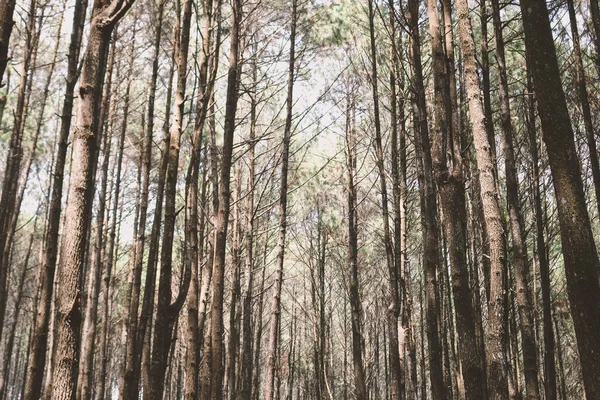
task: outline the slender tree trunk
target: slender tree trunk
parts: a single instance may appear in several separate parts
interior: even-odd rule
[[[12,390],[12,386],[8,386],[7,383],[11,369],[10,364],[13,356],[14,342],[17,326],[20,321],[20,314],[22,310],[22,306],[24,295],[24,288],[26,281],[27,273],[29,269],[29,262],[34,238],[34,234],[31,234],[26,254],[25,255],[21,271],[17,285],[17,297],[14,303],[14,311],[13,318],[4,349],[2,367],[2,376],[0,376],[0,399],[4,399],[7,393],[7,388]],[[34,223],[34,232],[37,225],[37,218]],[[17,346],[16,352],[19,353],[19,346]],[[15,373],[17,371],[15,367]]]
[[[229,67],[227,77],[227,86],[222,159],[222,165],[219,184],[218,209],[215,230],[213,276],[212,282],[211,323],[211,343],[210,347],[211,359],[210,400],[221,400],[223,393],[223,382],[224,372],[222,363],[223,349],[223,312],[224,280],[227,233],[230,209],[230,187],[233,145],[235,128],[235,119],[237,107],[240,69],[239,56],[239,46],[243,13],[241,0],[233,0],[230,42]]]
[[[356,174],[356,145],[354,92],[355,86],[350,82],[346,97],[346,127],[348,187],[348,262],[350,266],[350,273],[349,292],[351,312],[353,369],[354,375],[354,382],[357,400],[366,400],[368,395],[362,355],[363,351],[363,343],[361,317],[362,311],[359,286],[358,265],[358,243],[357,220],[357,192],[355,180]]]
[[[30,0],[25,36],[25,46],[23,58],[21,65],[19,86],[8,150],[0,198],[0,339],[2,336],[4,319],[8,297],[7,283],[10,270],[9,260],[14,236],[14,231],[19,212],[17,205],[17,197],[23,152],[23,138],[28,111],[30,94],[37,49],[38,38],[36,20],[36,13],[38,9],[37,0]],[[0,30],[3,23],[0,19]],[[0,64],[0,69],[4,70]]]
[[[542,127],[544,141],[546,145],[556,195],[563,255],[565,266],[568,293],[575,329],[582,368],[585,391],[587,399],[600,398],[600,343],[597,339],[597,333],[600,329],[600,263],[593,237],[590,220],[587,210],[580,171],[568,109],[560,78],[560,73],[546,3],[540,0],[522,0],[521,5],[527,50],[531,61],[531,67]]]
[[[490,262],[491,266],[488,323],[488,329],[486,337],[486,356],[488,379],[488,395],[491,400],[507,399],[507,382],[506,369],[503,358],[498,354],[504,354],[506,331],[503,321],[503,316],[505,312],[504,287],[504,282],[506,278],[505,261],[505,245],[496,182],[494,172],[494,163],[490,153],[490,144],[486,131],[485,122],[477,72],[474,45],[467,1],[463,0],[456,0],[461,48],[463,56],[466,86],[469,102],[469,109],[476,155],[484,217],[487,234],[490,242]]]
[[[198,214],[198,189],[200,154],[202,146],[203,130],[208,110],[208,104],[214,81],[212,78],[209,84],[208,79],[211,44],[211,26],[213,17],[212,0],[204,0],[204,13],[202,30],[203,44],[200,62],[200,90],[194,132],[192,152],[186,182],[186,239],[187,261],[192,274],[191,289],[187,300],[188,352],[186,363],[186,398],[193,399],[198,396],[198,371],[200,364],[200,339],[203,332],[199,331],[198,316],[199,284],[199,271],[200,253],[199,246],[203,246],[203,243],[199,243],[198,232],[199,227]]]
[[[180,2],[177,7],[178,17],[175,33],[176,43],[177,83],[173,113],[174,120],[170,130],[170,139],[167,159],[165,189],[165,215],[162,245],[160,261],[161,265],[158,288],[158,294],[152,351],[150,393],[151,398],[162,398],[164,390],[166,369],[168,364],[168,356],[171,345],[174,326],[186,296],[189,285],[190,269],[186,264],[185,280],[180,287],[177,299],[171,304],[172,271],[174,235],[177,214],[176,207],[176,195],[181,135],[183,131],[183,125],[188,58],[192,7],[192,0],[185,0],[183,7],[183,13],[181,17]]]
[[[291,30],[290,39],[290,53],[289,57],[286,106],[286,117],[282,143],[281,170],[279,197],[279,225],[278,230],[276,271],[269,327],[269,339],[267,376],[265,394],[265,400],[274,400],[276,370],[278,363],[277,354],[279,346],[279,336],[281,315],[281,295],[283,280],[283,272],[286,240],[287,216],[288,172],[290,137],[291,137],[293,110],[293,92],[295,76],[295,49],[298,0],[292,0]]]
[[[586,139],[589,155],[589,159],[596,198],[598,217],[600,219],[600,164],[598,156],[598,150],[596,142],[596,135],[594,129],[594,122],[590,106],[589,98],[587,89],[585,72],[582,58],[580,40],[577,24],[575,5],[573,0],[568,0],[567,3],[573,46],[573,53],[575,72],[575,82],[581,107],[585,130]],[[598,0],[590,0],[590,5],[596,1]]]
[[[152,152],[154,132],[154,116],[160,52],[160,44],[162,36],[164,11],[166,0],[161,0],[158,4],[158,12],[156,26],[156,35],[154,41],[152,72],[150,80],[147,113],[147,122],[142,147],[143,152],[141,166],[141,191],[139,205],[139,213],[137,231],[134,247],[135,259],[130,261],[130,268],[128,290],[123,317],[123,329],[122,333],[124,349],[124,357],[122,371],[119,381],[119,395],[121,400],[131,400],[137,398],[138,394],[135,367],[140,364],[135,361],[140,355],[138,351],[139,346],[137,333],[140,328],[138,320],[141,286],[141,278],[146,240],[146,225],[149,201],[150,171],[152,167]]]
[[[254,242],[255,202],[254,198],[256,179],[255,181],[256,157],[255,153],[256,141],[257,103],[258,57],[257,50],[258,46],[256,42],[252,49],[252,75],[253,85],[250,92],[250,115],[248,165],[248,179],[246,203],[246,211],[247,217],[244,247],[246,251],[244,274],[245,278],[242,305],[242,346],[240,358],[241,368],[241,373],[239,387],[239,396],[241,400],[251,400],[253,374],[255,373],[253,366],[253,357],[252,316],[252,303],[254,280]]]
[[[498,65],[500,112],[500,116],[503,135],[502,136],[503,150],[505,161],[505,168],[508,209],[514,261],[514,283],[515,283],[522,343],[523,361],[527,399],[531,400],[540,398],[539,386],[537,378],[538,367],[536,354],[535,329],[533,318],[532,295],[529,286],[529,262],[519,197],[519,185],[513,145],[513,136],[514,132],[511,119],[509,92],[504,50],[504,43],[500,13],[500,5],[498,0],[492,0],[492,10],[496,47],[496,58]]]
[[[384,165],[384,154],[382,140],[379,106],[378,78],[377,67],[374,18],[375,14],[373,0],[369,0],[369,22],[371,66],[370,77],[372,88],[374,107],[375,138],[374,142],[379,178],[381,196],[383,225],[383,232],[388,272],[389,299],[390,304],[387,310],[388,314],[386,318],[389,330],[389,347],[391,382],[391,399],[396,400],[404,398],[404,388],[402,384],[404,380],[404,375],[400,359],[398,344],[398,318],[400,307],[398,285],[399,273],[398,266],[394,261],[394,250],[390,233],[386,173]]]
[[[469,286],[466,246],[466,206],[461,139],[459,135],[456,108],[457,99],[454,66],[454,51],[450,1],[443,1],[443,8],[446,51],[444,52],[437,8],[435,1],[428,1],[428,6],[433,57],[435,100],[435,133],[433,143],[433,163],[434,173],[439,189],[443,215],[442,219],[448,244],[450,266],[452,270],[452,288],[457,321],[459,351],[464,379],[465,393],[467,399],[483,399],[485,382],[481,380],[482,375],[476,339],[475,317],[472,305],[472,298]],[[452,318],[451,312],[448,318]]]
[[[540,191],[540,179],[539,156],[538,145],[535,122],[536,118],[533,94],[533,88],[531,80],[531,71],[528,60],[527,66],[528,73],[527,77],[528,83],[527,91],[530,94],[527,108],[528,113],[526,119],[531,157],[533,181],[533,195],[536,231],[536,251],[540,274],[542,298],[543,321],[544,365],[544,373],[545,395],[547,400],[557,400],[557,395],[556,373],[555,358],[555,340],[552,325],[552,316],[551,287],[549,265],[544,230],[544,217],[542,209],[542,199]]]

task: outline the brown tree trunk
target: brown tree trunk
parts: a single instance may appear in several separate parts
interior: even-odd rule
[[[355,110],[354,95],[355,85],[351,83],[347,87],[346,128],[348,183],[348,261],[350,265],[350,273],[349,292],[351,312],[353,369],[354,373],[354,381],[357,400],[366,400],[368,396],[362,354],[363,343],[361,318],[362,310],[359,287],[358,264],[357,200],[357,192],[355,180],[356,174],[356,153]]]
[[[398,319],[400,308],[398,285],[399,274],[394,259],[394,250],[390,233],[387,186],[386,181],[386,173],[384,165],[384,153],[382,139],[379,104],[377,60],[375,34],[375,12],[373,0],[369,0],[369,22],[371,66],[370,77],[374,107],[373,111],[375,132],[375,138],[374,142],[379,179],[383,222],[383,239],[385,247],[388,272],[388,293],[390,304],[387,308],[388,314],[386,318],[389,331],[389,356],[391,380],[391,400],[398,400],[404,397],[403,387],[404,375],[400,359],[398,344]]]
[[[257,106],[258,65],[257,42],[252,46],[252,87],[250,91],[250,115],[248,163],[248,179],[246,203],[246,211],[247,217],[244,247],[246,251],[244,274],[245,278],[242,305],[242,346],[240,358],[241,368],[241,374],[239,384],[239,396],[241,400],[251,400],[253,374],[255,373],[253,366],[252,310],[252,303],[254,280],[254,269],[255,265],[254,254],[254,239],[255,205],[254,194],[256,182],[255,175],[256,171],[256,157],[255,153],[256,141]]]
[[[441,206],[443,214],[442,219],[448,244],[450,266],[452,271],[452,288],[456,313],[459,351],[464,379],[466,399],[484,399],[484,385],[477,346],[475,320],[468,275],[466,236],[466,206],[461,139],[458,132],[456,84],[454,77],[454,51],[450,1],[444,1],[443,5],[446,45],[446,51],[444,52],[436,2],[428,1],[429,18],[432,41],[435,99],[435,132],[432,151],[434,173],[440,192]]]
[[[416,121],[415,144],[417,155],[417,166],[420,194],[423,258],[424,277],[426,286],[425,291],[426,318],[429,364],[429,375],[432,386],[432,396],[434,400],[446,399],[445,388],[443,384],[442,359],[442,350],[439,336],[438,323],[440,309],[437,285],[437,272],[439,268],[439,245],[440,235],[437,220],[437,210],[435,188],[432,173],[433,169],[430,148],[429,130],[427,123],[426,104],[420,48],[420,36],[418,30],[418,0],[411,0],[408,5],[410,40],[411,38],[410,50],[413,98],[413,113]],[[427,380],[422,376],[423,381]]]
[[[24,396],[27,400],[38,400],[41,394],[48,339],[48,334],[51,312],[53,288],[58,249],[59,228],[62,204],[62,194],[69,133],[71,124],[74,99],[74,90],[79,72],[78,65],[87,5],[87,0],[76,0],[73,14],[73,22],[69,48],[65,95],[62,107],[61,122],[52,181],[52,192],[49,204],[49,217],[47,225],[47,232],[38,279],[40,287],[39,304],[35,321],[28,364]]]
[[[597,334],[600,330],[600,263],[593,237],[590,220],[587,210],[579,164],[567,105],[560,78],[560,73],[546,3],[541,0],[522,0],[521,5],[527,50],[531,61],[531,67],[542,127],[544,141],[546,145],[556,195],[563,255],[565,266],[568,292],[578,345],[586,394],[587,399],[600,398],[600,343],[597,339]]]
[[[185,266],[185,279],[181,286],[176,301],[171,304],[172,290],[171,292],[172,281],[174,234],[177,214],[176,207],[176,195],[181,135],[183,131],[183,125],[188,58],[192,7],[192,0],[185,0],[183,7],[183,15],[181,15],[181,4],[177,3],[177,23],[175,31],[176,44],[177,84],[173,109],[174,120],[170,130],[170,139],[167,159],[165,189],[165,212],[164,227],[160,260],[161,265],[158,288],[158,296],[152,348],[150,393],[151,398],[162,398],[164,390],[166,369],[168,364],[168,356],[171,345],[174,326],[186,296],[191,272],[188,265]]]
[[[119,378],[119,395],[121,400],[129,400],[137,398],[138,394],[137,387],[139,382],[135,379],[136,359],[140,357],[138,350],[139,346],[137,333],[140,328],[138,320],[141,286],[141,278],[146,240],[146,225],[149,201],[150,171],[152,167],[152,152],[154,132],[154,115],[160,51],[160,43],[162,35],[165,0],[161,0],[158,4],[158,12],[156,24],[156,35],[154,41],[154,50],[147,109],[147,124],[144,128],[146,133],[142,139],[141,160],[141,184],[138,217],[137,234],[134,238],[135,259],[130,261],[130,268],[127,297],[125,301],[125,307],[123,315],[123,329],[122,333],[124,349],[122,372]]]
[[[224,372],[222,363],[223,353],[223,312],[224,280],[227,233],[230,209],[230,187],[233,145],[235,128],[235,120],[238,98],[238,90],[240,75],[239,50],[243,13],[241,0],[234,0],[232,9],[230,41],[229,67],[227,77],[227,86],[222,158],[222,164],[219,185],[218,205],[214,243],[214,257],[212,287],[212,298],[210,314],[211,318],[211,343],[210,347],[211,359],[210,400],[221,400],[223,393],[223,384]]]
[[[0,86],[3,86],[2,79],[9,60],[8,55],[10,39],[14,23],[13,16],[16,4],[16,0],[5,0],[0,5]]]
[[[500,112],[500,117],[502,129],[502,139],[505,162],[506,187],[509,219],[514,261],[514,284],[515,284],[521,334],[526,392],[527,400],[540,399],[539,384],[537,378],[538,367],[536,353],[535,328],[533,318],[532,295],[529,285],[530,278],[528,253],[525,238],[523,217],[521,211],[519,196],[519,186],[513,140],[514,131],[512,126],[508,83],[505,59],[504,42],[500,12],[500,5],[498,0],[492,0],[492,10],[496,47],[496,58],[498,65]]]
[[[542,298],[543,322],[544,364],[544,379],[545,395],[547,400],[557,400],[557,391],[555,357],[555,340],[553,331],[552,316],[551,287],[549,265],[544,229],[544,217],[542,209],[542,196],[540,192],[540,175],[538,143],[536,129],[536,116],[534,103],[530,64],[528,58],[527,67],[527,89],[529,96],[527,109],[526,124],[528,133],[532,167],[534,212],[536,228],[536,251],[540,275]]]
[[[7,284],[10,268],[9,262],[14,236],[14,231],[19,212],[17,205],[17,197],[23,152],[23,140],[31,90],[31,82],[33,75],[37,50],[38,37],[36,21],[36,13],[38,9],[37,0],[31,0],[29,8],[25,36],[25,46],[23,58],[21,65],[19,86],[8,150],[0,198],[0,339],[2,336],[3,324],[8,296]],[[0,29],[3,24],[0,20]]]
[[[476,66],[475,51],[467,0],[456,0],[455,4],[457,11],[461,46],[464,62],[464,68],[468,102],[478,169],[483,210],[486,229],[490,244],[490,262],[491,268],[490,281],[488,329],[486,337],[486,356],[488,380],[488,395],[491,400],[507,399],[507,384],[506,369],[503,358],[498,354],[504,354],[506,331],[502,321],[505,312],[504,283],[506,278],[505,261],[505,245],[494,168],[494,163],[490,153],[490,143],[487,135]]]
[[[589,98],[586,83],[586,79],[581,50],[574,0],[567,0],[567,4],[572,38],[573,42],[573,53],[575,73],[575,85],[576,85],[584,123],[586,139],[589,154],[589,158],[596,198],[598,217],[600,219],[600,164],[598,156],[598,150],[596,142],[596,135],[594,129],[594,122],[590,106]],[[598,0],[590,0],[591,4]]]
[[[77,365],[81,324],[81,294],[79,289],[80,275],[83,271],[85,252],[85,245],[91,219],[91,209],[93,197],[94,165],[96,159],[102,89],[111,34],[115,25],[131,6],[134,0],[97,1],[94,6],[87,49],[82,68],[79,94],[80,98],[73,140],[73,163],[71,181],[69,187],[69,202],[66,210],[65,233],[63,242],[59,272],[60,286],[58,295],[57,326],[57,364],[53,371],[53,398],[69,400],[73,398],[77,380]]]
[[[298,0],[292,0],[291,30],[290,39],[290,51],[288,67],[286,107],[286,117],[282,145],[280,188],[279,193],[279,223],[278,230],[276,272],[269,322],[269,338],[268,357],[267,376],[265,392],[265,400],[275,400],[275,383],[278,360],[277,356],[279,345],[281,302],[281,297],[286,238],[287,220],[287,204],[289,149],[292,126],[293,108],[293,93],[295,74],[295,47]]]
[[[200,363],[200,340],[202,332],[198,328],[199,273],[200,251],[199,247],[203,246],[198,237],[199,222],[198,213],[198,188],[200,157],[204,125],[208,111],[208,104],[215,79],[208,80],[211,45],[211,26],[213,18],[212,0],[203,1],[204,13],[202,30],[203,44],[200,62],[200,75],[199,80],[200,90],[194,129],[193,145],[186,182],[186,252],[188,267],[191,271],[192,275],[191,289],[187,301],[187,336],[188,345],[185,371],[186,389],[185,388],[186,398],[191,399],[198,398],[198,371]],[[199,234],[203,237],[203,231]]]

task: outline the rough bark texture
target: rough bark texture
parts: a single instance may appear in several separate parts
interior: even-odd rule
[[[59,135],[52,181],[52,191],[49,204],[49,216],[47,226],[47,232],[38,279],[40,287],[39,301],[32,338],[29,355],[24,396],[27,400],[38,400],[41,394],[48,341],[48,333],[50,320],[55,271],[58,251],[59,229],[62,204],[62,194],[69,133],[71,125],[75,86],[79,72],[78,65],[85,18],[84,17],[87,7],[87,0],[76,0],[73,14],[73,21],[69,49],[65,94],[62,109]]]
[[[435,129],[432,153],[434,173],[439,190],[443,214],[442,218],[448,247],[450,266],[452,273],[452,287],[456,317],[456,325],[458,334],[459,356],[461,361],[466,399],[484,399],[485,385],[481,378],[482,374],[480,366],[475,330],[475,318],[469,285],[466,246],[466,204],[461,143],[458,130],[456,85],[454,77],[454,51],[450,2],[444,0],[443,7],[446,51],[444,53],[437,8],[434,2],[428,6],[433,57],[435,104],[434,123]]]
[[[52,399],[71,400],[74,395],[77,379],[77,364],[79,356],[79,344],[81,324],[81,295],[79,287],[80,278],[85,260],[85,245],[88,235],[93,195],[94,165],[97,149],[97,140],[102,90],[111,34],[116,23],[132,5],[134,1],[115,0],[111,1],[97,1],[94,5],[87,48],[82,68],[79,93],[79,104],[73,138],[73,160],[71,180],[69,188],[69,202],[66,209],[65,228],[59,270],[60,287],[58,295],[57,326],[57,363],[53,370]]]
[[[567,287],[581,361],[586,397],[590,399],[600,398],[600,343],[597,339],[597,334],[600,330],[600,265],[587,211],[576,148],[567,105],[561,83],[559,70],[546,3],[542,0],[521,0],[527,51],[530,55],[531,67],[542,127],[544,141],[546,145],[557,202],[561,241],[567,281]]]
[[[439,251],[440,234],[437,219],[437,209],[435,187],[432,173],[433,169],[430,148],[429,130],[427,122],[427,113],[420,47],[420,37],[418,29],[418,1],[412,0],[408,3],[409,17],[409,27],[411,42],[410,48],[412,79],[412,88],[414,95],[412,102],[416,128],[415,137],[415,145],[418,153],[417,162],[418,179],[420,189],[423,265],[425,280],[425,314],[426,334],[428,343],[429,375],[432,385],[432,395],[434,400],[446,399],[445,387],[443,383],[442,358],[442,350],[439,336],[438,323],[440,309],[437,285],[437,272],[440,268]],[[425,346],[421,345],[422,353]],[[424,385],[427,379],[422,379]],[[421,396],[425,395],[422,390]]]
[[[489,400],[495,400],[506,399],[508,395],[506,369],[504,359],[506,340],[506,329],[503,323],[503,317],[505,313],[504,283],[506,278],[505,261],[505,246],[496,181],[494,173],[494,163],[490,153],[490,143],[487,135],[478,79],[474,45],[467,1],[463,0],[455,0],[457,10],[461,48],[463,56],[465,77],[468,101],[477,165],[479,172],[480,189],[486,230],[489,239],[490,251],[490,288],[488,310],[488,328],[486,336],[486,357],[488,380],[487,384]]]

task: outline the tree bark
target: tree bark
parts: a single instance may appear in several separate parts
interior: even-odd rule
[[[500,354],[505,354],[506,330],[502,320],[505,312],[504,283],[506,278],[505,261],[505,245],[497,189],[496,179],[494,173],[494,163],[490,153],[490,143],[487,135],[476,66],[475,51],[467,0],[456,0],[455,4],[457,11],[459,26],[459,33],[464,63],[464,69],[469,109],[474,141],[485,225],[490,244],[490,263],[491,267],[490,280],[488,327],[486,338],[486,357],[488,380],[488,395],[490,400],[507,399],[507,383],[506,368],[503,358]]]
[[[235,121],[238,99],[240,67],[239,61],[241,28],[243,15],[242,4],[241,0],[234,0],[232,8],[230,42],[229,67],[227,77],[227,87],[221,171],[219,184],[218,205],[214,243],[214,257],[212,287],[212,298],[210,314],[211,318],[211,343],[210,347],[211,357],[210,400],[221,400],[223,393],[223,384],[224,372],[222,363],[223,351],[223,312],[224,280],[227,234],[230,209],[230,187],[233,145],[235,128]]]
[[[71,125],[75,86],[79,73],[78,66],[87,6],[87,0],[77,0],[74,7],[68,58],[65,95],[62,107],[61,120],[52,184],[52,191],[49,203],[49,217],[47,225],[47,233],[45,241],[38,279],[40,287],[39,303],[34,325],[27,369],[27,375],[24,396],[26,400],[36,400],[40,398],[42,387],[50,321],[56,263],[57,259],[59,231],[62,202],[62,194],[69,133]]]
[[[582,181],[567,104],[561,84],[560,75],[547,7],[543,0],[522,0],[521,5],[525,35],[525,43],[531,62],[531,67],[542,127],[544,141],[546,145],[557,203],[562,249],[565,266],[568,293],[575,329],[582,368],[585,391],[587,399],[600,398],[600,341],[595,339],[600,328],[600,265],[587,211]]]
[[[65,234],[63,242],[59,272],[60,286],[58,295],[57,326],[57,364],[53,371],[53,399],[71,400],[74,396],[77,380],[77,363],[79,355],[79,342],[82,318],[81,313],[81,295],[79,287],[80,278],[85,260],[85,245],[91,219],[91,209],[93,197],[94,165],[97,149],[97,141],[102,90],[111,34],[115,25],[132,5],[134,0],[96,1],[93,11],[87,50],[82,67],[79,93],[80,97],[73,140],[73,161],[71,181],[69,187],[69,202],[66,209]]]
[[[586,142],[589,154],[589,159],[596,199],[598,218],[600,218],[600,165],[594,127],[594,122],[590,106],[589,98],[586,83],[586,79],[581,50],[580,39],[577,25],[577,21],[574,0],[568,0],[567,3],[573,46],[573,53],[575,73],[575,83],[580,104],[584,123]],[[590,0],[590,5],[593,3],[598,0]]]
[[[498,66],[500,113],[502,132],[503,151],[505,160],[506,194],[512,242],[512,251],[514,259],[514,276],[521,334],[526,392],[527,400],[540,399],[539,384],[537,378],[538,368],[536,352],[535,327],[533,317],[532,295],[529,283],[530,279],[528,254],[526,245],[524,223],[519,197],[519,183],[513,141],[514,130],[512,126],[507,72],[506,67],[503,34],[499,0],[492,0],[492,12],[496,46],[496,58]]]
[[[181,136],[183,129],[183,125],[188,58],[192,7],[192,0],[185,0],[183,7],[183,13],[181,17],[180,2],[177,7],[178,17],[175,33],[176,43],[177,83],[173,108],[173,123],[170,130],[170,138],[167,156],[165,191],[165,218],[160,261],[161,265],[158,287],[158,294],[152,351],[150,393],[151,398],[161,398],[164,393],[165,377],[174,326],[188,291],[191,275],[189,265],[185,266],[185,276],[175,302],[171,303],[172,291],[171,292],[172,281],[174,234],[177,214],[176,207],[176,195]]]

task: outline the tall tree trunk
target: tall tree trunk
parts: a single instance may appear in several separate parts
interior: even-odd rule
[[[119,395],[121,400],[130,400],[138,397],[137,385],[138,382],[135,377],[136,358],[139,358],[139,346],[137,333],[140,328],[138,320],[141,286],[141,278],[146,240],[146,225],[149,201],[150,171],[152,167],[152,152],[154,132],[154,116],[160,52],[160,44],[162,36],[164,12],[166,0],[160,0],[158,4],[156,27],[156,34],[154,40],[152,71],[150,80],[147,110],[147,124],[144,128],[146,133],[142,139],[141,172],[141,183],[137,232],[134,245],[135,257],[130,263],[130,267],[127,297],[125,301],[125,308],[123,314],[123,328],[122,332],[124,351],[122,371],[119,381]]]
[[[488,395],[491,400],[507,399],[507,382],[506,369],[503,358],[497,355],[504,354],[506,331],[503,321],[505,311],[504,284],[506,278],[505,261],[505,246],[493,160],[490,154],[490,144],[486,129],[477,71],[474,45],[467,1],[463,0],[456,0],[455,4],[457,10],[461,47],[464,63],[464,69],[470,116],[476,153],[477,166],[479,173],[480,189],[486,230],[490,245],[490,263],[491,267],[490,280],[488,327],[486,338],[486,357],[488,380]]]
[[[255,265],[254,254],[254,242],[255,202],[254,197],[256,181],[255,175],[256,171],[256,157],[255,153],[256,143],[257,105],[258,65],[258,43],[255,43],[252,48],[252,86],[250,92],[250,115],[248,163],[248,178],[246,204],[246,227],[244,247],[246,251],[244,277],[245,278],[242,305],[242,346],[240,358],[241,368],[241,373],[239,387],[239,396],[241,400],[251,400],[252,386],[252,377],[255,372],[253,368],[253,354],[252,319],[252,304],[254,280],[254,269]]]
[[[151,398],[162,398],[164,390],[165,377],[174,326],[186,296],[189,285],[189,275],[191,271],[186,264],[185,280],[181,286],[176,301],[171,304],[172,290],[171,292],[172,281],[174,234],[177,214],[176,207],[176,195],[181,135],[184,129],[183,125],[188,58],[192,7],[192,0],[185,0],[183,7],[183,15],[181,15],[180,2],[177,7],[176,44],[177,82],[173,112],[174,120],[170,130],[170,140],[168,150],[165,187],[165,218],[160,261],[161,265],[158,288],[158,294],[152,351],[150,393]]]
[[[293,110],[293,92],[295,76],[295,49],[297,14],[298,4],[297,0],[292,0],[291,30],[290,39],[290,51],[288,67],[286,107],[286,116],[282,144],[281,169],[279,196],[279,223],[278,230],[276,271],[269,323],[269,338],[268,357],[267,376],[265,392],[265,400],[274,400],[276,372],[278,361],[277,356],[279,345],[279,338],[281,314],[281,295],[283,280],[283,272],[286,240],[287,216],[288,172],[290,137],[291,137]]]
[[[211,46],[211,26],[213,18],[213,7],[212,0],[203,1],[204,13],[202,30],[203,44],[200,62],[200,75],[199,79],[200,91],[197,107],[192,150],[186,182],[186,238],[187,262],[192,274],[191,289],[187,300],[188,350],[186,361],[185,375],[186,383],[186,398],[191,399],[198,398],[198,371],[200,363],[200,339],[203,332],[199,331],[198,316],[199,284],[199,272],[200,252],[199,247],[203,246],[198,237],[199,222],[198,213],[198,188],[200,157],[204,125],[208,111],[208,105],[211,95],[214,79],[208,82],[209,66]]]
[[[550,274],[544,230],[544,217],[542,209],[542,196],[540,192],[540,175],[538,143],[536,128],[536,119],[531,72],[529,58],[527,58],[527,90],[530,95],[527,107],[526,125],[528,133],[532,167],[534,212],[536,229],[536,251],[540,275],[542,298],[543,322],[544,364],[544,379],[545,395],[547,400],[557,400],[557,391],[555,357],[555,340],[553,330]]]
[[[467,399],[483,399],[485,392],[477,345],[475,319],[469,285],[466,247],[466,206],[461,139],[459,135],[456,107],[457,101],[454,65],[454,50],[450,1],[443,1],[443,8],[446,51],[444,52],[436,1],[428,1],[428,6],[433,57],[435,100],[435,132],[432,149],[434,174],[440,193],[442,216],[448,246],[452,276],[452,288],[456,313],[459,351],[464,379],[465,393]]]
[[[8,296],[7,284],[10,268],[9,262],[14,236],[14,230],[19,212],[17,205],[17,197],[23,152],[23,138],[28,110],[34,67],[37,50],[38,37],[36,24],[37,0],[30,0],[25,36],[25,47],[20,72],[20,80],[13,122],[2,185],[2,189],[0,197],[0,339],[2,336],[3,324]]]
[[[133,358],[133,375],[131,388],[130,399],[134,399],[138,397],[137,389],[143,373],[144,383],[144,399],[149,399],[151,395],[150,387],[151,383],[150,375],[151,365],[151,346],[153,314],[155,303],[155,289],[159,247],[159,239],[162,220],[162,215],[166,176],[169,157],[170,131],[170,117],[176,50],[174,45],[171,55],[170,69],[165,108],[165,120],[163,126],[163,147],[156,192],[156,200],[149,244],[147,268],[141,312],[139,318],[136,339],[136,347]]]
[[[440,400],[446,398],[445,388],[443,384],[442,361],[442,351],[438,328],[438,318],[440,310],[439,299],[437,287],[437,272],[439,268],[439,245],[440,235],[437,220],[437,210],[435,188],[432,172],[433,168],[430,147],[429,131],[427,121],[425,91],[423,81],[422,65],[420,49],[420,37],[418,29],[418,14],[419,4],[417,0],[411,0],[408,5],[410,40],[410,52],[412,79],[412,88],[414,95],[412,108],[414,117],[416,121],[415,144],[417,155],[417,167],[420,193],[423,257],[424,278],[426,282],[425,295],[427,332],[429,364],[429,374],[432,386],[432,395],[434,400]],[[421,380],[425,381],[424,375]]]
[[[115,25],[132,5],[134,0],[97,1],[94,5],[87,48],[82,67],[79,93],[80,97],[73,140],[73,162],[71,180],[69,187],[69,202],[66,209],[65,234],[63,242],[59,272],[60,286],[58,295],[57,334],[57,364],[53,371],[53,398],[69,400],[74,396],[77,380],[77,362],[79,355],[79,343],[81,324],[81,295],[79,287],[80,278],[85,260],[85,244],[91,220],[91,209],[93,197],[94,165],[96,158],[102,90],[111,35]]]
[[[384,153],[382,141],[379,105],[378,78],[375,32],[375,13],[373,0],[369,0],[369,22],[371,67],[370,76],[374,108],[373,112],[375,129],[375,138],[374,142],[379,178],[383,224],[383,238],[385,247],[388,272],[389,299],[390,304],[387,310],[388,314],[386,318],[389,331],[389,356],[391,379],[391,400],[398,400],[404,397],[403,388],[403,373],[398,346],[398,318],[400,307],[398,288],[399,271],[394,261],[394,250],[390,233],[387,186],[386,181],[386,173],[384,165]]]
[[[222,164],[219,184],[218,205],[214,243],[214,257],[212,287],[212,298],[210,314],[211,318],[211,341],[210,348],[211,359],[210,400],[221,400],[223,393],[223,382],[224,372],[222,363],[223,353],[223,312],[224,280],[227,234],[230,209],[230,187],[233,145],[235,128],[235,119],[237,107],[240,75],[239,50],[243,13],[241,0],[234,0],[232,8],[230,42],[229,67],[227,77],[227,86],[222,158]]]
[[[532,295],[529,285],[530,277],[523,216],[520,208],[518,174],[513,144],[514,131],[511,119],[509,92],[500,9],[499,0],[492,0],[492,10],[496,47],[496,58],[498,65],[500,112],[502,131],[502,138],[505,167],[507,199],[514,261],[514,283],[515,283],[522,343],[523,361],[527,400],[540,399],[539,384],[537,378],[538,367],[536,353],[535,328],[533,318]]]
[[[354,375],[354,382],[357,400],[366,400],[368,395],[362,355],[363,351],[363,342],[361,318],[362,309],[360,295],[358,269],[358,243],[357,220],[357,192],[355,180],[356,174],[356,142],[355,121],[354,84],[349,83],[346,96],[346,136],[347,148],[346,152],[348,180],[348,262],[350,266],[350,272],[349,293],[351,312],[353,369]]]
[[[600,330],[600,263],[595,245],[585,199],[575,143],[565,96],[561,84],[560,75],[547,7],[543,0],[522,0],[521,5],[527,50],[531,61],[531,67],[542,127],[544,141],[546,145],[556,195],[563,255],[565,267],[568,292],[578,345],[587,399],[600,398],[600,343],[597,339],[597,334]]]
[[[83,328],[81,357],[79,365],[80,371],[78,379],[78,399],[91,399],[96,332],[98,303],[98,297],[101,285],[102,267],[105,261],[101,258],[104,254],[104,237],[106,233],[103,228],[105,217],[108,176],[108,171],[112,142],[112,138],[110,134],[105,133],[103,149],[104,156],[100,181],[101,183],[98,201],[98,208],[94,236],[93,256],[90,274],[88,278],[89,283],[87,291],[86,309]],[[111,50],[108,75],[110,75],[111,66],[114,59],[114,46]],[[106,86],[110,85],[110,78],[108,78]]]
[[[52,191],[49,203],[49,217],[47,225],[47,232],[38,279],[40,287],[39,304],[35,320],[27,370],[24,397],[28,400],[38,400],[41,394],[48,341],[48,334],[52,304],[52,298],[58,249],[59,228],[62,204],[62,194],[69,133],[71,125],[75,86],[79,74],[78,65],[87,5],[87,0],[76,0],[73,12],[73,22],[69,47],[65,95],[62,107],[61,120],[56,157],[52,181]]]

